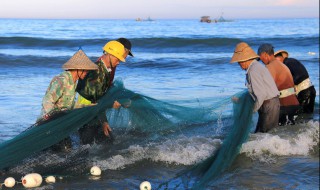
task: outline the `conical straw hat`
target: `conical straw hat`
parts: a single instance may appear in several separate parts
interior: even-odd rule
[[[238,44],[237,45],[231,60],[230,63],[239,62],[243,62],[252,59],[259,58],[259,57],[254,51],[247,43],[243,42],[242,42]]]
[[[275,57],[276,55],[281,53],[281,54],[283,58],[287,58],[289,55],[289,53],[287,51],[283,50],[279,50],[274,53]]]
[[[97,70],[98,68],[98,66],[90,60],[84,52],[80,49],[61,67],[65,70],[77,69],[82,70]]]

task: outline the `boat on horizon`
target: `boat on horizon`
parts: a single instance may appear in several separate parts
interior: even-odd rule
[[[214,20],[210,19],[210,16],[203,16],[200,18],[200,22],[204,22],[208,23],[215,22],[213,23],[224,22],[233,22],[233,20],[227,19],[226,20],[223,16],[223,13],[222,13],[219,18],[213,19]]]
[[[134,20],[139,21],[155,21],[153,18],[152,20],[150,16],[146,19],[137,18]]]

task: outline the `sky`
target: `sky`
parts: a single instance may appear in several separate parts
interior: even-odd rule
[[[319,18],[319,0],[0,0],[0,18],[29,18],[52,19],[128,19],[145,18],[150,17],[154,19],[198,19],[202,16],[211,16],[211,18],[216,18],[223,14],[224,18],[228,19],[261,18]]]

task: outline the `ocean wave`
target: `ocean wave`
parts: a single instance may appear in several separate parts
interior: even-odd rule
[[[191,54],[185,53],[136,53],[134,57],[127,57],[126,63],[121,63],[129,68],[147,68],[170,69],[181,69],[185,68],[194,67],[200,64],[204,64],[208,66],[219,64],[224,64],[229,62],[232,53],[195,53]],[[17,67],[26,66],[31,67],[33,66],[46,67],[49,65],[55,67],[59,67],[68,60],[77,51],[76,49],[64,51],[62,50],[30,50],[26,49],[17,51],[12,49],[2,50],[0,48],[0,65],[8,67]],[[102,53],[103,52],[93,52],[84,50],[91,60],[95,62]],[[198,64],[191,64],[196,63]]]
[[[305,124],[298,124],[295,126],[291,126],[281,127],[284,129],[277,130],[273,133],[259,133],[251,135],[249,141],[243,144],[240,152],[253,159],[257,159],[263,162],[272,162],[275,160],[275,156],[280,156],[299,155],[306,156],[314,153],[318,147],[319,143],[319,121],[310,121]],[[291,129],[295,127],[297,129]]]
[[[264,37],[242,38],[213,37],[203,36],[188,36],[186,37],[161,37],[139,38],[131,38],[130,40],[133,46],[133,50],[141,51],[141,50],[154,52],[155,50],[165,52],[173,52],[170,50],[175,49],[175,52],[183,52],[187,50],[194,52],[200,51],[204,48],[213,50],[217,48],[221,51],[221,48],[230,48],[233,50],[235,45],[243,40],[253,46],[257,46],[265,42],[276,44],[281,44],[284,46],[293,46],[291,45],[301,46],[313,44],[315,41],[319,41],[319,36],[297,37],[287,36],[289,37],[282,37],[262,38]],[[105,43],[113,39],[102,38],[90,39],[57,39],[33,37],[0,37],[0,48],[3,49],[9,48],[18,49],[59,49],[80,47],[97,48],[100,50]]]
[[[106,41],[106,39],[54,39],[46,38],[26,37],[0,37],[0,47],[2,46],[4,47],[20,49],[37,47],[39,48],[43,47],[48,49],[53,48],[58,48],[63,47],[67,48],[78,47],[85,44],[90,45],[100,44],[104,44]]]
[[[208,157],[221,145],[222,141],[219,139],[214,139],[202,137],[194,137],[188,138],[184,136],[180,136],[175,139],[170,139],[160,143],[151,143],[143,146],[141,145],[131,145],[128,149],[122,150],[120,154],[115,155],[107,159],[97,157],[91,161],[93,165],[99,165],[102,170],[116,170],[123,169],[128,166],[140,161],[145,160],[150,160],[154,162],[163,162],[169,164],[173,164],[192,165],[201,161]]]

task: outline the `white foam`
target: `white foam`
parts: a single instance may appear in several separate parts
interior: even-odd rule
[[[97,157],[93,161],[93,165],[99,165],[102,170],[106,170],[108,169],[113,170],[122,169],[129,165],[142,160],[146,159],[157,162],[159,161],[168,163],[169,164],[176,164],[191,165],[197,163],[210,156],[221,144],[221,140],[217,139],[208,138],[202,137],[190,137],[180,136],[175,139],[169,139],[164,142],[158,143],[151,143],[144,146],[138,145],[131,145],[127,150],[122,150],[120,154],[111,157],[105,160]]]
[[[286,135],[265,133],[252,134],[248,142],[244,143],[241,148],[240,153],[244,153],[248,156],[252,158],[256,158],[262,161],[269,161],[272,159],[272,155],[275,156],[301,155],[305,156],[310,154],[314,149],[314,147],[318,145],[319,141],[319,122],[309,121],[308,123],[299,126],[300,128],[295,133],[291,131],[284,134]],[[290,126],[287,127],[290,129]]]

